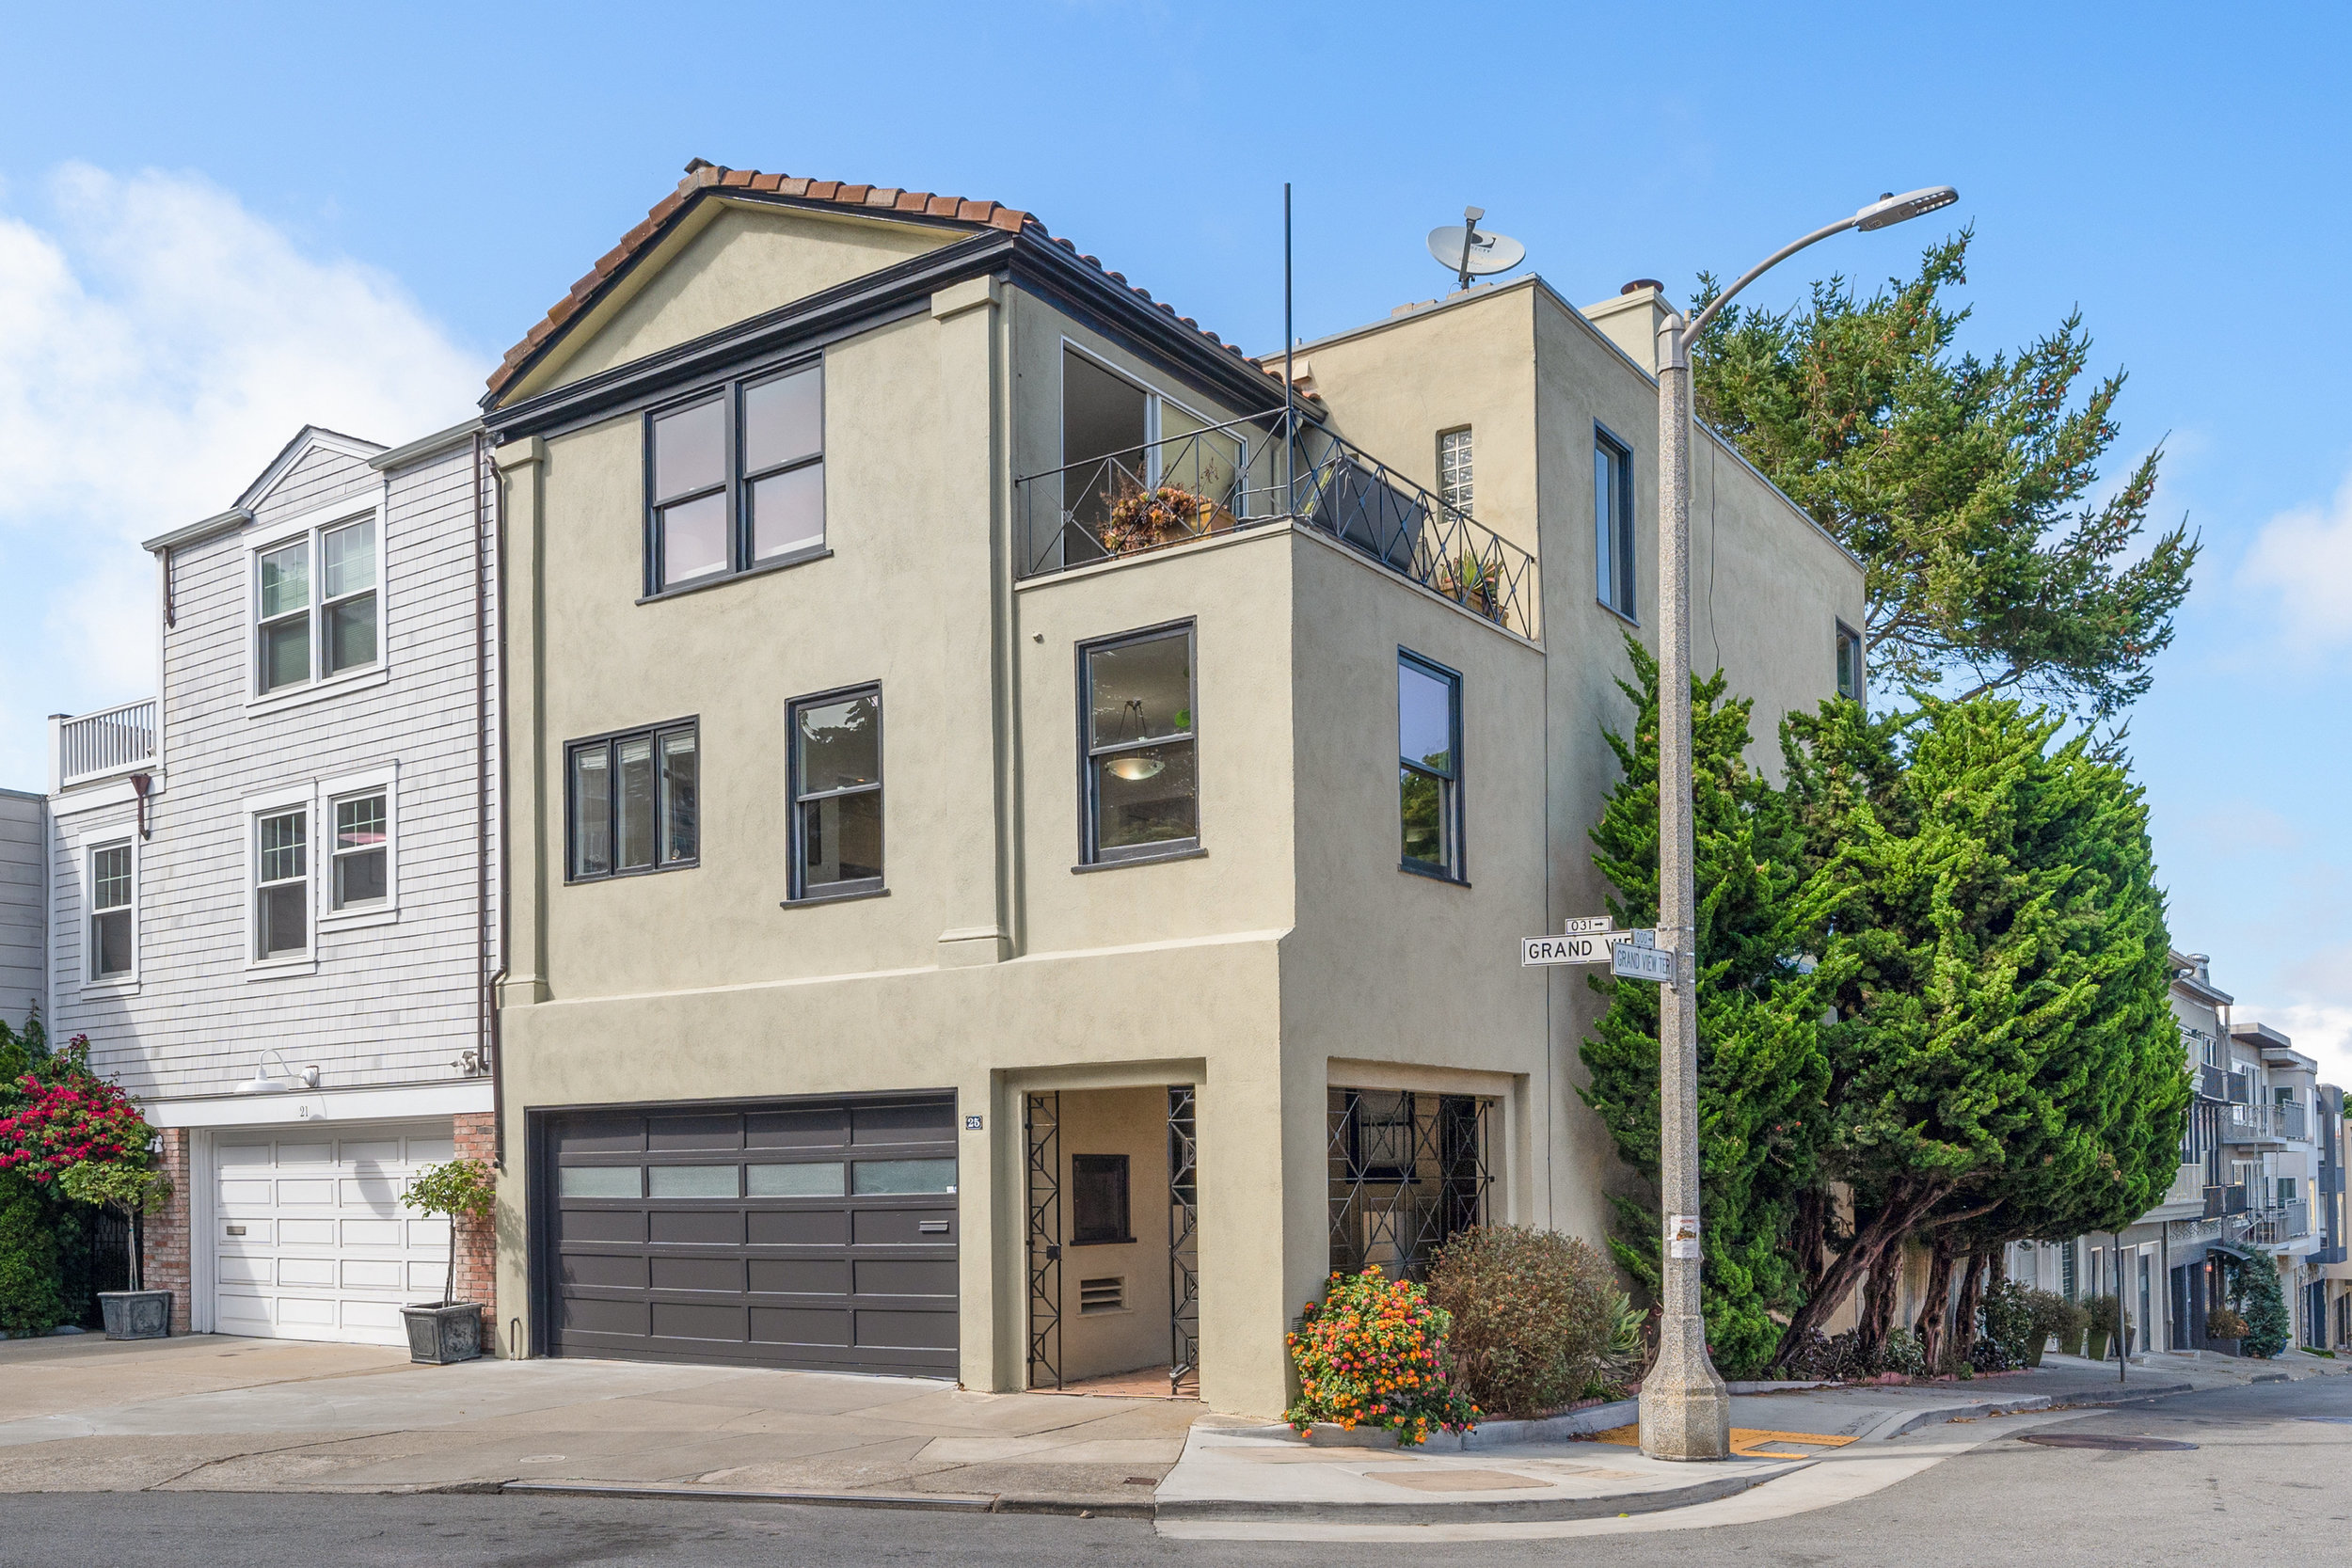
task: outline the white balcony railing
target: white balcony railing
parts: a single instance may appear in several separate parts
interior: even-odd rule
[[[112,775],[133,772],[153,765],[157,755],[157,701],[150,697],[88,714],[57,719],[53,725],[56,736],[56,775],[58,788]]]

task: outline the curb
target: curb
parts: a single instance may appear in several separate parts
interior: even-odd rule
[[[961,1513],[996,1513],[1000,1498],[977,1495],[866,1492],[836,1493],[715,1487],[675,1484],[574,1481],[514,1481],[494,1486],[501,1494],[543,1496],[564,1495],[627,1498],[691,1499],[866,1508],[887,1508]]]
[[[1539,1419],[1485,1421],[1469,1433],[1431,1433],[1412,1452],[1456,1452],[1520,1443],[1554,1441],[1591,1434],[1637,1421],[1638,1400],[1629,1398]],[[1375,1428],[1345,1429],[1331,1423],[1316,1423],[1303,1438],[1289,1425],[1248,1426],[1218,1429],[1238,1435],[1281,1440],[1309,1447],[1392,1449],[1400,1447],[1393,1432]]]
[[[1884,1442],[1930,1424],[2050,1410],[2108,1406],[2145,1399],[2195,1391],[2190,1383],[2133,1386],[2110,1395],[2038,1395],[1934,1406],[1919,1410],[1894,1412],[1858,1437],[1858,1442]]]
[[[1216,1499],[1204,1498],[1158,1502],[1152,1513],[1156,1519],[1233,1523],[1278,1520],[1338,1522],[1366,1526],[1515,1523],[1564,1521],[1662,1512],[1720,1500],[1811,1465],[1810,1459],[1760,1465],[1756,1473],[1717,1475],[1673,1490],[1578,1498],[1532,1498],[1474,1503],[1389,1503]]]

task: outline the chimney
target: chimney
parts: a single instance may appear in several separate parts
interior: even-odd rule
[[[1663,285],[1656,279],[1641,278],[1625,284],[1616,297],[1583,309],[1581,314],[1645,370],[1655,374],[1657,336],[1663,319],[1676,309],[1663,293]]]

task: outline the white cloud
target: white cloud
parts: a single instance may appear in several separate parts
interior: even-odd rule
[[[2264,526],[2238,572],[2240,584],[2276,595],[2278,639],[2291,654],[2309,656],[2352,641],[2352,478],[2348,478],[2326,510],[2310,505],[2280,514]]]
[[[2233,1013],[2240,1022],[2261,1022],[2289,1037],[2296,1050],[2317,1060],[2319,1080],[2352,1089],[2352,1005],[2327,1003],[2297,1003],[2272,1006],[2251,1007],[2241,1005]]]
[[[126,177],[74,164],[50,177],[37,213],[0,189],[0,572],[20,612],[0,619],[0,784],[37,786],[45,774],[41,716],[143,695],[153,688],[154,569],[136,541],[224,509],[304,422],[396,444],[466,417],[486,358],[460,345],[389,274],[345,257],[314,255],[201,177],[149,171]]]

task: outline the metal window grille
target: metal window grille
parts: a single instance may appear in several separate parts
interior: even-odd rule
[[[1328,1186],[1331,1269],[1350,1275],[1375,1266],[1391,1277],[1423,1280],[1435,1252],[1451,1237],[1485,1222],[1492,1182],[1490,1101],[1475,1097],[1334,1087],[1329,1091]]]
[[[1050,1091],[1025,1095],[1025,1129],[1027,1150],[1027,1235],[1029,1258],[1028,1387],[1061,1387],[1061,1210],[1059,1175],[1058,1093]]]
[[[1198,1175],[1199,1153],[1194,1085],[1169,1085],[1168,1117],[1169,1200],[1170,1392],[1180,1393],[1189,1379],[1197,1386],[1199,1370],[1200,1305]]]

